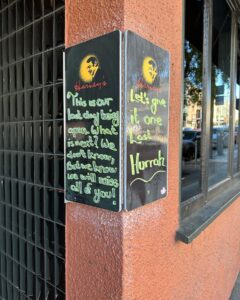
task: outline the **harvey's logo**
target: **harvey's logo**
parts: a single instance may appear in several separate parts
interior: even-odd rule
[[[159,76],[158,67],[156,61],[151,56],[147,56],[143,59],[142,66],[142,73],[143,79],[138,81],[137,83],[137,87],[146,89],[159,91],[160,87],[159,86],[159,82],[158,84],[157,79]]]
[[[79,70],[79,77],[83,84],[79,83],[81,82],[76,83],[74,87],[75,91],[79,92],[80,90],[96,88],[101,88],[106,86],[107,82],[102,78],[102,82],[101,79],[101,68],[99,60],[96,55],[90,54],[89,54],[84,57],[80,63]]]
[[[98,59],[95,55],[88,55],[86,56],[85,56],[80,64],[79,73],[80,77],[83,82],[88,83],[92,82],[96,75],[100,67],[100,65]]]
[[[158,74],[158,71],[156,62],[152,57],[148,56],[144,58],[142,65],[142,70],[143,76],[146,82],[151,85],[153,84]]]

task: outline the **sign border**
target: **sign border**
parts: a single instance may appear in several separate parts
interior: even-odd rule
[[[167,50],[149,41],[143,37],[130,30],[126,30],[124,33],[124,39],[125,43],[124,48],[124,102],[125,109],[124,110],[125,115],[124,116],[124,196],[123,194],[124,202],[124,210],[126,211],[130,211],[141,207],[152,203],[156,201],[159,201],[164,200],[168,197],[169,189],[169,171],[169,140],[170,108],[170,80],[171,78],[170,73],[171,75],[170,68],[171,64],[170,63],[171,59],[170,52]],[[127,79],[128,70],[127,63],[127,48],[128,44],[127,40],[128,36],[129,33],[133,34],[138,37],[144,40],[155,47],[157,47],[161,50],[167,52],[169,59],[169,65],[168,72],[169,70],[168,92],[168,110],[167,119],[168,123],[167,138],[167,153],[166,184],[167,192],[163,198],[156,199],[150,202],[132,209],[128,210],[127,190],[127,134],[127,114],[128,102]]]
[[[122,149],[123,151],[122,142],[122,132],[123,128],[122,123],[122,94],[122,55],[123,57],[122,48],[122,38],[123,34],[121,30],[116,30],[100,36],[94,38],[72,46],[65,49],[63,53],[63,105],[64,105],[63,109],[64,119],[63,117],[64,137],[64,203],[74,203],[81,204],[93,207],[99,209],[103,209],[114,212],[118,212],[122,211],[122,205],[123,201],[122,188],[123,185],[122,180]],[[113,33],[118,31],[119,35],[119,83],[118,87],[119,91],[119,106],[118,104],[119,112],[119,154],[118,152],[119,162],[118,166],[119,170],[119,193],[118,210],[112,210],[105,208],[83,203],[82,202],[67,200],[66,197],[66,178],[67,174],[66,165],[66,123],[67,122],[66,117],[66,50],[82,44],[86,43],[90,41],[95,40]]]

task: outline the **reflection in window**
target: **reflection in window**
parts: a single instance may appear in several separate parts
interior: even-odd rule
[[[234,128],[234,144],[233,165],[233,169],[234,173],[237,173],[239,171],[240,155],[239,147],[240,143],[240,117],[239,119],[240,111],[240,102],[239,104],[240,94],[240,58],[238,55],[237,79],[236,88],[235,86],[236,98],[235,118],[234,121],[235,121]]]
[[[185,44],[184,77],[184,98],[182,144],[182,201],[190,198],[200,193],[201,191],[201,177],[200,162],[201,154],[200,150],[201,136],[202,102],[202,66],[203,32],[203,1],[191,0],[186,0],[185,29]]]
[[[213,29],[212,52],[212,80],[211,103],[211,120],[210,124],[211,128],[210,145],[209,170],[209,186],[212,186],[228,177],[228,154],[229,132],[230,87],[230,64],[231,42],[231,12],[225,0],[213,0]]]

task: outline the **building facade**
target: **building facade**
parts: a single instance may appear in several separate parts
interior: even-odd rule
[[[110,1],[56,0],[50,1],[2,0],[0,10],[0,221],[0,299],[67,299],[71,300],[118,299],[201,300],[206,299],[225,300],[229,298],[240,268],[240,172],[239,87],[240,81],[239,28],[240,4],[238,0],[157,0],[142,1],[128,0]],[[169,52],[170,60],[168,158],[168,197],[129,211],[114,212],[74,202],[64,203],[64,179],[63,77],[62,54],[65,49],[116,30],[125,31],[130,30]]]

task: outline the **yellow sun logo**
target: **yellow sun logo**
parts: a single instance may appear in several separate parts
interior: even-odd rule
[[[84,57],[80,64],[79,73],[80,78],[85,82],[88,83],[92,82],[100,66],[98,59],[95,55],[88,55]]]
[[[152,57],[148,56],[144,58],[142,66],[142,70],[143,76],[145,80],[147,83],[152,85],[154,82],[158,73],[156,61],[152,58]]]

